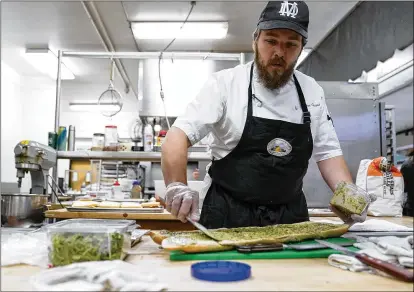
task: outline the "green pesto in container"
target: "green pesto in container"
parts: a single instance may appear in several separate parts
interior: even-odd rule
[[[336,189],[330,203],[333,206],[343,213],[344,215],[349,216],[355,214],[361,215],[367,206],[367,202],[364,195],[361,190],[354,188],[349,184],[341,182]]]
[[[78,262],[93,261],[114,260],[121,259],[124,238],[122,234],[116,233],[111,233],[106,236],[90,234],[75,234],[69,233],[65,234],[52,234],[52,243],[49,252],[50,263],[54,266],[62,266]]]
[[[46,226],[49,241],[48,248],[49,263],[54,266],[62,266],[79,262],[114,260],[121,260],[124,255],[124,249],[130,247],[131,242],[131,233],[136,227],[135,221],[131,220],[80,219],[70,219],[51,224]]]

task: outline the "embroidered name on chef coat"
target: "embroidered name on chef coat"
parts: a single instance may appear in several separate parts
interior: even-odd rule
[[[328,111],[327,118],[328,119],[326,120],[331,121],[333,127],[334,127],[334,123],[332,117]]]
[[[279,157],[288,155],[292,151],[292,147],[290,144],[290,143],[283,139],[279,138],[275,138],[268,143],[267,148],[268,153],[272,155],[277,156]]]

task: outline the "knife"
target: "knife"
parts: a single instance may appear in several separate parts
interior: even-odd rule
[[[391,263],[386,262],[363,253],[357,253],[348,249],[332,243],[322,240],[316,240],[317,242],[333,249],[341,252],[349,256],[355,257],[363,263],[371,267],[379,270],[398,279],[408,282],[413,282],[414,275],[412,271],[401,267]]]
[[[186,220],[188,221],[199,230],[209,237],[215,240],[216,241],[220,241],[221,239],[216,238],[206,227],[201,224],[197,222],[192,220],[189,215],[188,217],[187,215]],[[161,202],[161,203],[165,204],[165,200],[163,198],[159,197],[158,197]]]
[[[254,245],[236,246],[237,251],[245,253],[268,251],[290,250],[301,251],[316,250],[329,248],[319,243],[310,243],[302,244],[304,243],[294,244],[273,243],[271,244],[258,244]],[[352,246],[354,242],[347,242],[343,243],[339,243],[339,245],[344,246]]]
[[[217,241],[218,241],[222,240],[218,238],[213,235],[206,227],[201,224],[197,222],[192,220],[189,216],[186,217],[187,221],[188,221],[199,230],[203,232],[204,234],[213,239]]]

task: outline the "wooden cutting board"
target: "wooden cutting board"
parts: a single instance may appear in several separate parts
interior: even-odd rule
[[[179,251],[170,251],[170,261],[187,261],[210,260],[241,260],[264,259],[277,259],[312,258],[326,258],[333,254],[338,254],[341,253],[329,248],[324,249],[312,250],[305,250],[301,251],[289,249],[279,251],[263,252],[241,253],[235,250],[219,252],[199,253],[192,254]],[[324,240],[335,243],[355,242],[355,240],[339,237],[337,238],[330,238]],[[302,244],[316,243],[314,240],[302,241],[301,243]],[[357,251],[358,249],[354,247],[346,247],[353,251]]]

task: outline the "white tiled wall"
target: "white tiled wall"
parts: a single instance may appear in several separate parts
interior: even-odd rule
[[[55,83],[51,80],[47,78],[34,78],[19,75],[17,72],[2,61],[1,81],[1,177],[1,182],[16,182],[16,172],[14,158],[14,148],[17,143],[22,140],[33,140],[47,145],[48,135],[48,131],[53,130],[54,126],[55,98]],[[23,181],[21,191],[28,192],[30,185],[30,175],[27,175]]]
[[[15,71],[2,61],[1,64],[1,182],[16,182],[16,173],[14,170],[14,161],[13,150],[18,141],[22,139],[22,128],[23,124],[22,117],[23,113],[22,90],[19,76]]]

